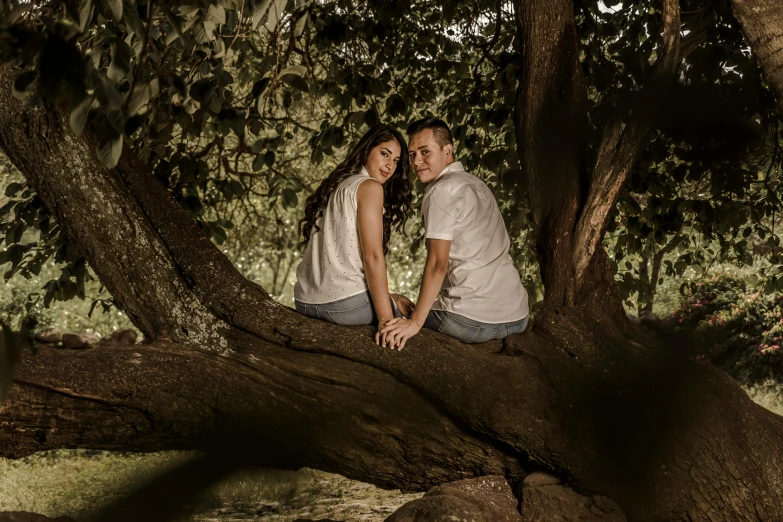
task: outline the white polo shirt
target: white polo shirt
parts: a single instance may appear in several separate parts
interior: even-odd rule
[[[442,286],[441,293],[431,309],[456,313],[477,321],[496,324],[516,321],[527,317],[529,313],[527,294],[509,254],[510,240],[496,201],[490,190],[483,181],[465,171],[460,161],[450,164],[427,186],[422,205],[422,211],[425,228],[425,238],[451,240],[448,270]]]

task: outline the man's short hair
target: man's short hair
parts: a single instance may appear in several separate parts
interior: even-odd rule
[[[427,129],[431,129],[435,140],[441,148],[447,145],[453,145],[453,141],[451,132],[448,126],[443,120],[430,116],[412,122],[408,127],[407,132],[409,138],[418,133]]]

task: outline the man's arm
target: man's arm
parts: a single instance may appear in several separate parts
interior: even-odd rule
[[[444,278],[448,270],[449,256],[451,245],[451,240],[433,239],[426,239],[427,254],[418,301],[413,313],[410,319],[399,318],[389,321],[386,327],[380,330],[383,345],[402,350],[407,340],[418,333],[423,326],[434,302],[441,290]]]

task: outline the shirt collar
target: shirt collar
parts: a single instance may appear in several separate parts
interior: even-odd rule
[[[360,174],[367,177],[370,177],[369,173],[365,167],[363,165],[359,173]]]
[[[459,170],[463,171],[465,170],[462,163],[458,161],[454,161],[443,168],[441,172],[429,183],[431,184],[438,180],[446,173],[452,171]]]

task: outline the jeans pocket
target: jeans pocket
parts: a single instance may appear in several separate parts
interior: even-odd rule
[[[451,314],[446,314],[445,318],[439,327],[438,331],[455,338],[466,343],[479,343],[487,341],[492,337],[493,329],[487,325],[475,325],[469,324],[456,318]]]
[[[307,313],[312,311],[315,307],[310,306],[310,310],[308,310],[308,305],[305,304],[295,300],[295,308],[297,312],[304,315],[308,317],[318,317],[311,313]]]
[[[349,310],[334,311],[330,310],[325,311],[330,321],[339,325],[363,325],[372,324],[374,316],[372,307],[370,301],[366,301],[357,307]]]
[[[529,316],[517,321],[506,324],[508,334],[520,333],[525,331],[529,321]]]

